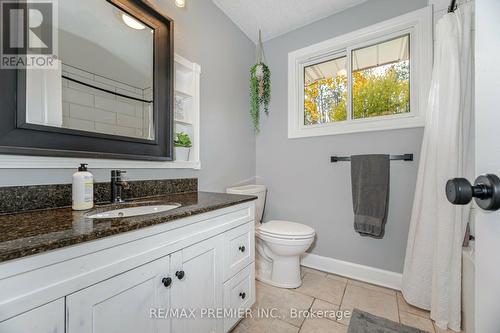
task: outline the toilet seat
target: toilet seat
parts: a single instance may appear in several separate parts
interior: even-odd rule
[[[309,239],[315,236],[315,230],[308,226],[303,224],[293,222],[278,220],[274,220],[263,224],[258,227],[256,231],[259,235],[266,236],[271,238],[275,238],[287,240],[300,239]]]

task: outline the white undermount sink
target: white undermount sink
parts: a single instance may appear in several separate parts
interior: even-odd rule
[[[175,209],[181,206],[180,204],[167,204],[165,205],[156,205],[142,206],[126,208],[117,209],[96,213],[90,213],[86,215],[87,218],[98,219],[102,219],[119,218],[137,216],[160,213]]]

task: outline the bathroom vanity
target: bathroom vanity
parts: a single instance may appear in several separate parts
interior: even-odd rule
[[[0,215],[0,226],[3,233],[0,238],[0,332],[16,333],[21,332],[53,333],[168,332],[228,332],[237,322],[242,313],[227,311],[248,308],[255,302],[254,233],[255,197],[199,192],[188,192],[138,200],[128,203],[126,207],[137,207],[155,204],[181,204],[178,208],[156,214],[108,219],[92,219],[87,217],[89,212],[75,212],[68,208],[61,208]],[[109,205],[98,207],[94,214],[118,207]]]

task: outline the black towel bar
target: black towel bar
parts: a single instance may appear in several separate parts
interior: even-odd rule
[[[413,154],[405,154],[401,155],[390,155],[390,160],[396,160],[411,161],[415,160],[413,158]],[[331,161],[332,163],[342,161],[350,161],[351,159],[351,157],[347,156],[331,156]]]

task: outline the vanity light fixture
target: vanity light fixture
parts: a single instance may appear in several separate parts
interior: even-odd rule
[[[186,3],[185,4],[185,0],[175,0],[175,5],[180,8],[184,8]]]
[[[131,28],[138,30],[142,30],[146,28],[147,27],[136,19],[124,13],[122,13],[122,19],[125,24]]]

